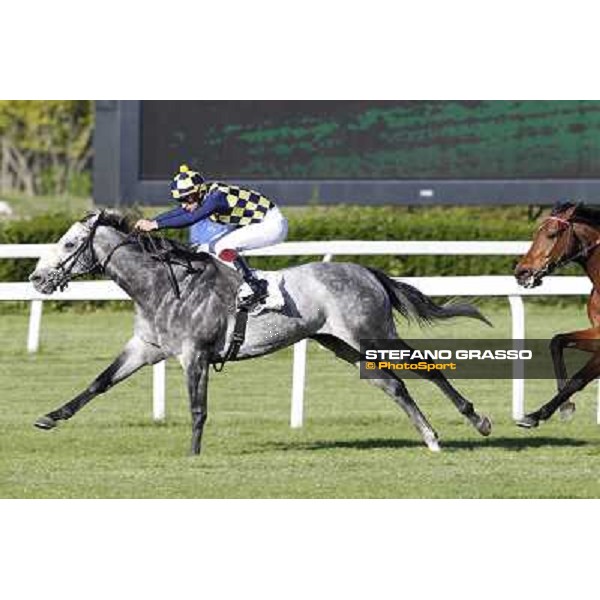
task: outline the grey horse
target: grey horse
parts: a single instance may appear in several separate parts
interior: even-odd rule
[[[95,397],[131,375],[145,365],[151,365],[169,357],[178,357],[186,376],[192,423],[191,454],[200,454],[203,429],[207,418],[207,389],[210,365],[221,361],[229,346],[235,320],[237,291],[241,281],[237,273],[208,254],[194,254],[191,265],[189,248],[166,239],[132,232],[125,218],[114,212],[96,211],[71,226],[47,255],[42,257],[29,277],[37,291],[48,294],[66,286],[74,277],[93,272],[102,272],[129,294],[135,305],[134,334],[117,358],[81,393],[57,409],[38,419],[35,424],[40,429],[53,429],[61,420],[67,420]],[[314,339],[346,362],[359,366],[361,339],[398,339],[392,309],[421,323],[458,316],[472,317],[488,322],[475,308],[467,304],[438,305],[412,286],[394,281],[382,272],[349,263],[324,263],[320,262],[284,269],[285,305],[283,311],[266,311],[248,318],[245,340],[235,360],[249,359],[276,351],[306,338]],[[383,390],[405,411],[430,450],[439,451],[437,434],[411,397],[405,385],[393,371],[380,370],[380,378],[368,380]],[[455,389],[440,371],[418,372],[440,388],[479,433],[489,435],[492,425],[487,417],[478,415],[472,404]],[[160,260],[167,252],[173,260]]]

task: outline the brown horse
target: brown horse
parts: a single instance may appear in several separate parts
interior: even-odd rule
[[[575,409],[575,405],[569,399],[600,374],[600,210],[570,203],[561,203],[556,205],[549,216],[544,219],[536,232],[530,249],[517,265],[514,274],[519,284],[528,288],[540,285],[543,278],[562,266],[572,262],[580,264],[594,285],[588,301],[587,310],[592,327],[584,330],[555,335],[551,341],[550,348],[557,382],[558,392],[549,402],[516,423],[523,427],[530,428],[538,426],[540,420],[548,420],[560,406],[563,416],[569,416]],[[591,359],[576,373],[568,379],[563,353],[565,348],[572,348],[592,353]]]

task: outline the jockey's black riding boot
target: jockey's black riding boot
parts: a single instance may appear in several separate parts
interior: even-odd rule
[[[245,259],[242,256],[238,255],[233,262],[233,264],[238,272],[242,275],[244,282],[246,282],[252,291],[252,294],[241,301],[239,305],[241,307],[249,307],[255,304],[264,301],[268,295],[268,285],[266,280],[256,278]]]

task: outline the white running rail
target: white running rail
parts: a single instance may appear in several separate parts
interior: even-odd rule
[[[385,255],[517,255],[525,253],[531,242],[423,241],[391,242],[379,241],[321,241],[315,242],[290,242],[264,249],[247,252],[252,256],[320,256],[328,262],[336,256]],[[588,295],[591,291],[591,283],[586,277],[547,277],[543,286],[529,290],[519,287],[512,276],[466,276],[462,277],[417,277],[400,279],[415,286],[424,293],[433,296],[504,296],[509,299],[512,321],[512,339],[525,339],[525,313],[522,297],[527,296],[568,295]],[[39,346],[43,300],[128,300],[129,296],[112,281],[90,281],[86,282],[72,282],[64,292],[57,292],[50,297],[37,293],[29,283],[0,283],[0,300],[29,301],[31,305],[27,348],[29,352],[36,352]],[[295,345],[294,352],[291,413],[290,427],[302,427],[304,420],[304,395],[307,354],[307,342],[303,341]],[[153,414],[156,421],[165,418],[165,363],[154,364],[153,399]],[[50,245],[0,245],[0,258],[38,258]],[[512,415],[516,420],[524,415],[524,380],[515,373],[512,394]],[[600,390],[599,386],[598,422],[600,423]]]

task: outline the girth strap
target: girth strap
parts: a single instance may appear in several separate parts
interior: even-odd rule
[[[213,368],[216,372],[220,372],[223,370],[225,363],[236,358],[240,348],[243,344],[245,340],[246,329],[248,317],[248,309],[244,307],[239,307],[236,312],[234,327],[229,347],[220,363],[217,362],[213,363]]]

